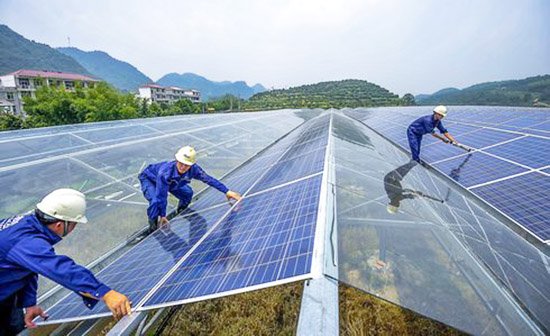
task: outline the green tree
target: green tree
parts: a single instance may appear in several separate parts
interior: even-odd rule
[[[406,106],[412,106],[416,105],[416,104],[414,96],[410,93],[406,93],[402,98],[403,105]]]
[[[21,129],[23,126],[23,119],[20,118],[15,116],[10,113],[2,112],[0,112],[0,130],[12,130]]]

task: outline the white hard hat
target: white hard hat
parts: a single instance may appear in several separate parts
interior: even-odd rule
[[[54,191],[44,197],[36,206],[43,213],[57,219],[71,222],[84,223],[88,221],[85,215],[86,207],[86,202],[84,194],[76,190],[67,188],[61,188]]]
[[[175,155],[175,158],[177,161],[186,165],[191,165],[195,164],[196,160],[196,152],[194,148],[189,146],[184,146],[177,151]]]
[[[445,106],[441,105],[439,105],[434,108],[433,112],[442,115],[444,118],[447,114],[447,108]]]

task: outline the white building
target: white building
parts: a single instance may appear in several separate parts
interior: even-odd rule
[[[5,101],[10,104],[0,103],[0,107],[6,111],[10,108],[12,113],[16,115],[23,115],[23,97],[28,96],[35,98],[35,90],[42,86],[48,86],[71,91],[75,90],[76,83],[81,83],[83,88],[93,87],[98,80],[84,75],[69,73],[49,71],[31,70],[22,69],[2,76],[0,76],[0,101]]]
[[[200,103],[200,92],[197,90],[184,90],[180,88],[174,87],[163,87],[157,84],[151,83],[143,85],[139,88],[139,97],[147,100],[151,102],[164,103],[171,103],[183,99],[190,99],[194,103]]]

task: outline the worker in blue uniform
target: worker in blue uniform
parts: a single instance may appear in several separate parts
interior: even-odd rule
[[[147,211],[149,222],[149,231],[152,232],[159,226],[165,225],[168,221],[166,212],[168,193],[169,192],[179,200],[177,210],[178,213],[186,209],[193,197],[193,190],[189,184],[192,179],[197,179],[213,187],[226,195],[227,199],[234,199],[238,201],[241,199],[241,195],[228,189],[224,184],[210,176],[196,163],[196,154],[195,149],[189,146],[181,147],[176,153],[174,161],[163,162],[152,164],[147,167],[140,173],[139,178],[143,194],[149,203]]]
[[[447,108],[441,105],[434,108],[433,113],[434,114],[421,117],[414,121],[407,129],[407,135],[410,148],[411,149],[412,159],[420,163],[420,154],[421,142],[423,135],[428,134],[428,133],[446,143],[456,143],[456,140],[450,135],[448,131],[443,125],[441,121],[447,114]],[[445,138],[435,133],[435,127],[445,136]]]
[[[73,189],[58,189],[45,196],[37,206],[33,213],[0,220],[0,335],[15,335],[27,327],[35,327],[33,320],[39,316],[45,319],[49,317],[37,304],[37,286],[38,274],[45,276],[80,295],[87,307],[92,308],[102,299],[116,318],[131,313],[130,302],[127,297],[113,290],[96,279],[88,269],[78,265],[69,257],[55,254],[53,246],[70,233],[78,223],[88,223],[85,214],[86,206],[85,195]]]

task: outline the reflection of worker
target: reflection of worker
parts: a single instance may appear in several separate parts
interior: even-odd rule
[[[187,241],[174,232],[172,230],[170,224],[164,225],[154,236],[164,249],[172,254],[175,261],[179,260],[185,253],[207,233],[207,221],[197,212],[189,208],[187,208],[184,213],[185,218],[189,223],[189,241]]]
[[[420,157],[419,159],[422,136],[428,133],[446,143],[456,143],[455,139],[451,136],[447,130],[443,125],[441,121],[447,114],[447,108],[441,105],[434,108],[433,113],[434,114],[421,117],[416,120],[408,127],[407,134],[409,144],[413,160],[420,162]],[[435,127],[446,137],[446,139],[435,133]]]
[[[387,207],[387,211],[391,214],[395,214],[399,206],[401,201],[405,199],[411,199],[419,196],[417,192],[403,188],[401,184],[402,180],[417,163],[417,162],[412,160],[406,164],[399,167],[385,175],[384,180],[384,187],[390,201]]]
[[[229,190],[224,184],[205,173],[203,169],[197,164],[195,159],[196,153],[192,147],[186,146],[180,149],[175,155],[175,161],[152,164],[147,167],[140,173],[139,177],[143,194],[149,202],[149,206],[147,210],[149,221],[150,231],[156,229],[159,216],[161,225],[167,224],[166,212],[168,193],[169,192],[179,200],[177,211],[180,212],[187,208],[192,199],[193,191],[189,184],[192,179],[197,179],[215,188],[226,195],[228,199],[233,199],[240,200],[241,196],[237,193]]]
[[[76,190],[68,189],[58,189],[49,194],[38,203],[33,214],[0,220],[0,335],[17,333],[23,330],[22,319],[26,327],[34,327],[33,319],[39,316],[46,319],[48,315],[37,304],[37,281],[40,274],[79,294],[90,309],[94,307],[101,298],[116,318],[131,313],[130,301],[125,296],[111,289],[97,280],[89,270],[76,264],[69,257],[55,254],[53,245],[72,232],[77,223],[88,223],[85,215],[86,205],[85,196]],[[22,308],[25,308],[24,319]]]
[[[472,156],[472,154],[468,154],[461,164],[456,167],[450,172],[449,176],[454,179],[454,180],[459,181],[462,168],[465,166],[468,161]]]

